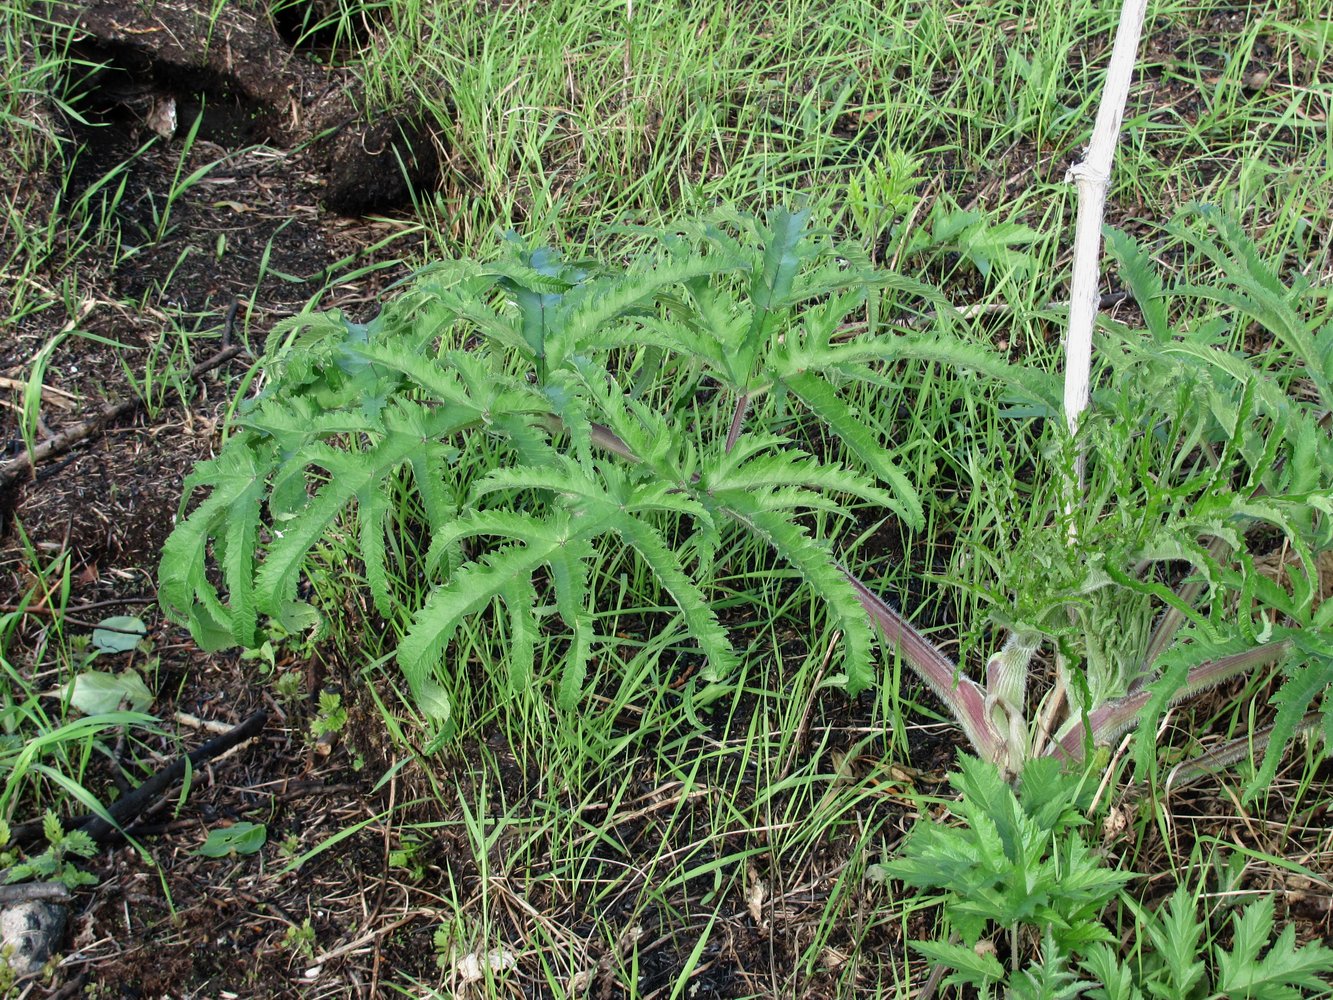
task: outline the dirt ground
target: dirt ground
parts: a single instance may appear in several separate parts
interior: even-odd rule
[[[192,351],[180,367],[191,368],[229,341],[249,349],[182,388],[161,387],[152,408],[134,408],[0,493],[5,522],[0,548],[0,605],[10,611],[34,579],[32,567],[70,558],[69,635],[79,635],[108,614],[140,614],[148,625],[161,734],[128,747],[121,764],[139,781],[174,757],[261,709],[270,713],[261,736],[195,773],[188,800],[177,809],[174,790],[130,828],[135,845],[112,844],[88,864],[99,883],[77,893],[55,976],[15,986],[12,996],[181,997],[373,996],[384,979],[436,981],[431,893],[386,880],[386,830],[373,822],[295,871],[283,872],[287,860],[384,811],[391,789],[373,790],[386,765],[374,746],[314,745],[307,735],[315,698],[332,680],[323,665],[279,663],[279,670],[301,670],[298,700],[275,702],[272,682],[234,654],[204,655],[155,608],[156,564],[190,468],[212,453],[225,412],[274,322],[297,311],[325,284],[326,269],[374,263],[364,252],[394,229],[326,208],[332,181],[306,148],[314,124],[275,127],[276,111],[232,79],[185,80],[163,63],[116,48],[117,71],[95,85],[85,111],[89,122],[55,121],[68,153],[44,175],[6,175],[2,183],[27,201],[31,220],[53,216],[73,233],[76,222],[61,211],[122,163],[125,188],[113,224],[123,234],[120,261],[109,244],[46,262],[24,298],[76,298],[80,323],[51,356],[38,445],[135,396],[122,356],[133,364],[155,351]],[[62,329],[53,310],[27,315],[0,348],[0,373],[10,391],[24,378],[35,353]],[[209,829],[240,821],[265,823],[272,849],[251,858],[209,859],[194,854]],[[352,284],[329,287],[323,303],[365,319],[383,286],[403,273],[390,266]],[[174,99],[179,122],[202,122],[183,160],[183,135],[140,151],[150,137],[147,110],[161,100]],[[40,601],[23,622],[18,646],[40,669],[49,618]],[[15,407],[0,408],[3,459],[23,452]],[[115,794],[111,767],[94,760],[85,781],[97,796]],[[172,203],[166,201],[178,179],[212,162],[217,165]],[[284,943],[307,919],[320,946],[304,950]],[[108,20],[137,16],[132,5],[89,5]],[[368,730],[351,698],[350,734]],[[60,191],[61,174],[70,158],[75,162],[67,190]],[[353,208],[371,207],[377,193],[369,190]]]
[[[444,986],[432,937],[441,920],[443,872],[474,885],[479,877],[470,846],[449,829],[421,853],[419,879],[389,865],[396,834],[380,817],[428,779],[415,759],[379,783],[400,760],[350,666],[331,658],[278,663],[278,672],[300,672],[298,698],[277,699],[273,680],[235,654],[204,654],[155,610],[155,567],[190,468],[213,451],[227,408],[274,323],[300,309],[335,270],[394,260],[394,245],[369,253],[396,225],[366,220],[362,212],[399,210],[406,190],[378,188],[382,170],[340,176],[308,143],[331,118],[312,104],[301,122],[282,117],[263,86],[220,74],[207,80],[205,107],[169,61],[145,62],[122,37],[123,80],[100,87],[86,127],[71,120],[57,125],[78,154],[69,191],[59,193],[59,163],[42,176],[7,176],[0,181],[29,201],[33,220],[55,215],[120,163],[129,163],[116,221],[127,245],[149,232],[162,236],[116,262],[107,246],[46,263],[29,295],[75,299],[81,335],[64,338],[49,365],[38,444],[136,395],[121,360],[191,346],[187,369],[229,342],[248,349],[189,384],[162,388],[158,406],[132,408],[0,494],[0,605],[10,610],[33,581],[35,568],[70,559],[69,633],[77,635],[110,614],[140,614],[148,624],[162,732],[127,747],[119,764],[140,780],[213,735],[206,725],[230,726],[263,709],[270,714],[260,737],[199,770],[183,803],[172,792],[131,827],[134,844],[114,843],[88,864],[99,883],[76,892],[61,962],[51,978],[17,986],[12,996],[169,997],[372,997],[413,982]],[[730,927],[691,984],[691,998],[778,995],[853,844],[829,843],[789,879],[802,889],[766,928],[749,921],[742,900],[721,914]],[[578,938],[600,920],[641,934],[638,992],[649,997],[673,981],[698,937],[663,913],[589,911],[584,901],[532,898],[525,902]],[[689,837],[688,822],[665,832],[641,806],[666,794],[652,774],[644,774],[622,812],[604,817],[603,827],[640,849],[645,866],[661,852],[660,836]],[[13,403],[34,356],[62,328],[55,309],[28,315],[0,350],[0,376]],[[901,928],[848,926],[828,947],[828,969],[806,979],[807,995],[819,996],[842,954],[856,947],[902,956]],[[269,846],[258,855],[216,859],[195,855],[209,829],[243,820],[267,825]],[[401,267],[388,266],[328,289],[320,302],[365,320]],[[136,154],[149,135],[148,111],[170,96],[183,123],[205,110],[196,139],[182,163],[179,137]],[[329,687],[346,693],[352,718],[339,741],[315,745],[307,736],[319,692]],[[1303,938],[1330,934],[1328,901],[1294,882],[1285,888],[1288,918],[1301,921]],[[20,672],[42,669],[50,619],[39,602],[22,622]],[[589,947],[582,993],[606,1000],[626,995],[607,954]],[[923,738],[912,754],[916,768],[938,774],[956,751],[946,737]],[[819,710],[814,728],[856,732],[870,713],[852,705]],[[16,408],[0,407],[0,441],[7,459],[23,451]],[[431,760],[467,771],[470,757],[485,751],[503,760],[507,748],[460,745]],[[1230,811],[1232,806],[1203,794],[1176,802],[1178,817]],[[905,804],[886,796],[864,822],[909,825]],[[89,764],[85,784],[100,797],[114,787],[114,766],[99,759]],[[174,180],[214,161],[216,165],[163,211]],[[145,16],[134,5],[92,4],[108,21]],[[348,830],[354,831],[290,871],[290,861]],[[543,979],[516,984],[522,996],[553,996]],[[1323,810],[1301,817],[1307,831],[1328,826]],[[516,905],[510,918],[519,938],[531,916]],[[708,886],[680,888],[682,909]],[[307,920],[316,944],[298,946]],[[515,796],[523,795],[523,774],[515,764]],[[157,16],[170,17],[174,5],[157,4]]]

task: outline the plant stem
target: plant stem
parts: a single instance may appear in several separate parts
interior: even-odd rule
[[[1276,661],[1288,652],[1291,644],[1289,640],[1279,640],[1203,663],[1189,670],[1184,683],[1171,697],[1171,703],[1184,699],[1264,664]],[[1136,724],[1140,713],[1150,700],[1153,691],[1147,688],[1141,688],[1131,694],[1100,706],[1087,714],[1086,725],[1094,745],[1108,742]],[[1077,759],[1081,756],[1086,723],[1080,719],[1071,720],[1047,750],[1048,754]]]

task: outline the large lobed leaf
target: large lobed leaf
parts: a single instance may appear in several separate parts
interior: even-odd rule
[[[337,314],[303,314],[279,325],[264,365],[268,378],[261,396],[238,407],[240,430],[187,480],[182,519],[163,553],[163,603],[208,647],[260,644],[267,627],[289,628],[309,617],[297,597],[314,553],[334,540],[357,561],[377,612],[407,628],[396,654],[414,697],[429,714],[446,719],[452,710],[443,668],[454,635],[465,618],[494,612],[510,643],[509,687],[532,682],[536,650],[553,622],[545,609],[552,597],[568,643],[557,700],[568,709],[579,700],[594,642],[593,548],[610,539],[638,559],[680,612],[680,624],[709,660],[707,678],[720,680],[735,668],[737,656],[710,602],[705,574],[725,524],[753,533],[793,567],[843,636],[845,683],[853,694],[876,680],[869,612],[826,541],[812,536],[803,518],[811,511],[843,516],[852,497],[922,523],[921,500],[888,447],[837,390],[849,379],[881,380],[882,349],[836,344],[843,322],[864,308],[872,292],[942,302],[937,292],[913,280],[879,273],[808,226],[808,212],[774,211],[765,222],[744,218],[657,234],[660,243],[623,268],[569,263],[549,248],[517,245],[495,262],[451,261],[429,266],[364,325]],[[815,459],[783,436],[742,424],[771,418],[763,399],[799,399],[810,416],[843,442],[848,467]],[[422,516],[431,541],[424,558],[393,537]],[[736,397],[711,404],[699,391],[714,382]],[[482,454],[493,466],[468,464]]]

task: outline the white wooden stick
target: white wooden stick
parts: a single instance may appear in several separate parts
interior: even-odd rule
[[[1068,170],[1067,178],[1077,185],[1078,205],[1070,297],[1069,327],[1066,342],[1066,369],[1064,404],[1067,427],[1071,435],[1077,432],[1082,415],[1088,406],[1092,340],[1099,298],[1101,237],[1104,208],[1116,144],[1133,75],[1147,0],[1124,0],[1098,113],[1085,159]],[[1077,459],[1077,478],[1080,492],[1083,479],[1084,457],[1080,448]]]

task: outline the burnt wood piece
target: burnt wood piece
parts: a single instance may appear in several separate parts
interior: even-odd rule
[[[105,843],[115,838],[156,800],[185,776],[188,767],[197,768],[259,734],[267,722],[268,714],[262,710],[253,714],[231,729],[173,761],[126,795],[109,805],[108,812],[112,822],[96,815],[81,815],[63,819],[62,824],[67,831],[77,829],[84,831],[97,843]],[[32,843],[42,835],[42,822],[32,822],[18,825],[12,829],[11,839],[18,844]]]

